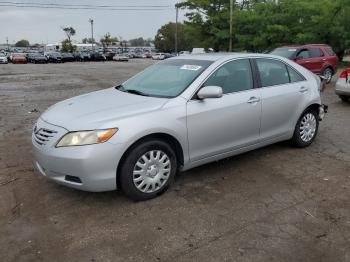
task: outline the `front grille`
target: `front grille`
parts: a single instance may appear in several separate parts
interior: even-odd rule
[[[49,142],[52,137],[54,137],[55,134],[57,134],[57,131],[52,130],[44,128],[43,128],[36,130],[36,127],[34,130],[34,139],[36,143],[40,145],[44,145],[48,142]]]

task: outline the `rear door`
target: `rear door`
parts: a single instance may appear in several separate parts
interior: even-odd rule
[[[322,48],[313,47],[315,48],[309,48],[310,58],[311,59],[307,59],[310,61],[308,65],[310,69],[309,70],[313,72],[318,74],[322,72],[324,67],[324,65],[326,62],[325,54],[324,53],[321,49]]]
[[[302,49],[296,54],[296,58],[295,62],[306,68],[311,71],[312,71],[311,58],[311,54],[309,50],[307,49]]]
[[[284,136],[286,136],[294,130],[295,122],[302,109],[305,104],[304,101],[309,91],[308,86],[304,77],[290,66],[279,60],[267,58],[257,58],[256,63],[260,79],[262,103],[262,112],[260,136],[262,141],[273,139]]]

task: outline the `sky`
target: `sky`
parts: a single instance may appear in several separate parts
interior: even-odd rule
[[[61,28],[64,26],[71,26],[75,28],[78,33],[72,38],[79,42],[84,38],[91,36],[89,18],[94,19],[94,37],[99,40],[108,32],[113,36],[126,40],[137,37],[152,38],[156,35],[158,29],[163,25],[169,22],[175,22],[175,5],[179,0],[92,0],[12,0],[4,1],[0,0],[0,43],[6,43],[6,37],[8,37],[10,45],[22,39],[26,39],[32,43],[54,43],[61,42],[65,37]],[[162,10],[151,11],[119,10],[74,10],[54,9],[24,8],[3,6],[5,2],[26,3],[36,3],[53,4],[84,5],[106,5],[113,6],[148,5],[169,6]],[[184,20],[185,11],[180,10],[179,15],[179,21]]]

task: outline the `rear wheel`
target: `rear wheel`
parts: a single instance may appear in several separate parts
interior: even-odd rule
[[[327,68],[323,71],[323,76],[325,77],[326,81],[327,84],[331,82],[333,74],[333,70],[329,67]]]
[[[137,201],[146,200],[153,198],[166,191],[173,180],[177,169],[177,160],[173,149],[166,142],[159,140],[148,140],[134,147],[127,155],[122,164],[120,171],[120,180],[121,187],[125,194],[130,198]]]
[[[298,147],[306,147],[312,144],[312,143],[317,135],[318,131],[319,124],[319,120],[317,111],[313,109],[311,109],[304,112],[299,119],[296,125],[294,133],[292,140],[293,144]]]

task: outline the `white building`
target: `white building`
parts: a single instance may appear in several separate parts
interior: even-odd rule
[[[62,43],[55,43],[53,44],[47,44],[45,47],[45,51],[60,51],[62,47]],[[77,50],[91,50],[92,48],[93,45],[95,49],[96,47],[97,49],[97,45],[95,44],[89,44],[73,43],[73,45],[77,46]]]

